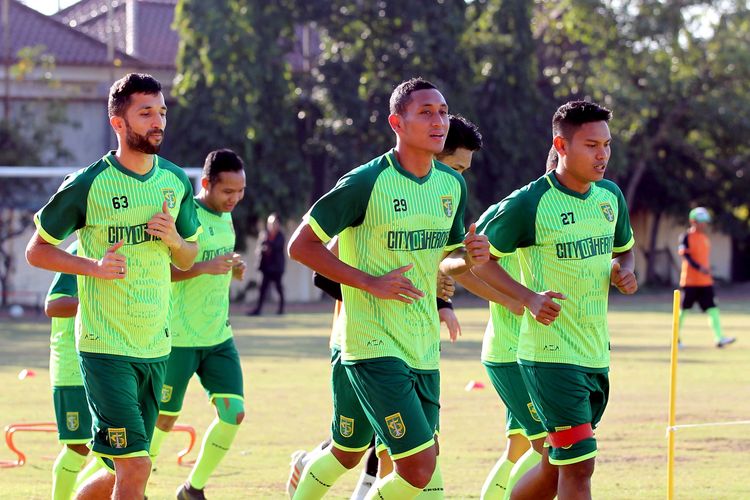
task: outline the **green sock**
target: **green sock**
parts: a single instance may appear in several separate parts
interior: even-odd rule
[[[99,457],[94,457],[86,466],[77,476],[76,483],[73,489],[76,491],[92,476],[101,469],[105,467],[103,462]]]
[[[53,474],[52,497],[55,500],[70,500],[76,483],[77,476],[83,467],[86,461],[86,456],[79,454],[66,446],[63,447],[53,465]]]
[[[152,467],[156,466],[155,465],[155,461],[159,454],[162,445],[164,440],[169,433],[158,428],[159,427],[154,427],[153,435],[150,443],[149,454],[152,461]]]
[[[422,490],[412,485],[400,476],[395,471],[390,474],[380,479],[375,483],[365,499],[366,500],[407,500],[415,498],[419,495]]]
[[[713,331],[715,340],[717,342],[721,340],[723,336],[720,320],[719,307],[712,307],[705,310],[709,317],[709,323]]]
[[[684,319],[686,315],[687,311],[682,309],[681,308],[678,317],[678,341],[681,341],[681,335]]]
[[[513,488],[523,476],[527,472],[536,465],[541,462],[542,455],[537,452],[531,447],[516,463],[513,467],[510,473],[506,487],[505,499],[509,500]]]
[[[436,459],[435,469],[429,483],[424,488],[417,496],[418,499],[442,499],[445,497],[443,480],[439,460],[440,462],[439,455]]]
[[[216,418],[208,428],[204,437],[199,455],[188,479],[191,486],[197,489],[203,489],[205,486],[209,477],[214,471],[229,449],[239,429],[239,425],[231,425]]]
[[[502,500],[505,496],[508,481],[511,471],[515,464],[508,459],[506,451],[496,463],[489,473],[483,486],[480,499],[485,500]]]
[[[326,449],[313,458],[306,466],[302,474],[296,491],[293,499],[316,500],[322,498],[328,491],[331,487],[343,474],[349,470],[341,464],[335,456],[331,453],[330,449]]]

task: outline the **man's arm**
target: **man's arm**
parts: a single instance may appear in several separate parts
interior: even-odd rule
[[[297,229],[290,239],[288,250],[291,258],[336,282],[363,290],[380,298],[398,300],[403,302],[410,303],[424,296],[403,274],[413,267],[413,264],[396,269],[382,276],[372,276],[344,263],[326,247],[305,220]]]
[[[561,306],[551,299],[566,299],[563,294],[552,291],[546,291],[542,293],[536,293],[513,279],[497,262],[490,260],[489,262],[473,267],[471,272],[488,285],[502,293],[516,299],[530,311],[535,320],[543,324],[547,325],[554,321],[559,314]]]
[[[463,242],[463,247],[455,250],[448,255],[444,255],[440,265],[440,271],[450,276],[464,273],[474,266],[488,261],[490,256],[488,237],[482,234],[476,234],[476,224],[472,223],[466,236]]]
[[[505,294],[490,286],[477,276],[471,272],[467,272],[453,277],[467,290],[473,294],[487,301],[499,304],[505,307],[513,313],[517,315],[523,314],[524,308],[523,304],[518,300],[510,296]]]
[[[174,265],[171,266],[171,281],[176,282],[194,278],[200,275],[205,274],[221,275],[233,271],[235,267],[244,264],[239,254],[233,253],[229,253],[213,257],[215,258],[208,261],[196,262],[190,269],[183,270]]]
[[[123,279],[127,271],[126,257],[115,252],[124,244],[122,240],[109,249],[100,261],[71,254],[47,242],[35,231],[26,248],[26,259],[30,265],[47,270],[69,274],[86,275],[104,279]]]
[[[45,302],[45,315],[50,318],[61,317],[59,318],[75,317],[77,312],[79,302],[77,297],[66,296],[62,296],[53,300]]]
[[[611,269],[610,280],[612,285],[616,286],[621,293],[626,294],[632,294],[636,292],[638,288],[637,280],[634,273],[635,257],[631,248],[625,252],[619,253],[613,253],[613,258],[611,264]]]
[[[171,259],[173,264],[178,268],[185,271],[191,267],[197,255],[199,245],[195,242],[187,242],[177,231],[174,218],[169,213],[166,200],[164,200],[162,208],[162,212],[157,213],[148,221],[146,232],[151,235],[158,237],[168,246],[171,252]]]

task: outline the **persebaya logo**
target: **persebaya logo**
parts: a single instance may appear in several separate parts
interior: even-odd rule
[[[108,428],[108,440],[111,447],[116,448],[127,448],[127,437],[125,428]]]
[[[390,435],[395,438],[398,439],[402,438],[406,433],[406,428],[400,413],[396,413],[385,418],[385,419]]]
[[[66,412],[66,426],[69,431],[75,431],[79,429],[79,412]]]
[[[161,395],[161,402],[164,403],[169,402],[171,399],[173,388],[174,387],[164,384],[162,388]]]
[[[444,213],[446,217],[453,217],[453,196],[441,196],[441,203]]]
[[[612,208],[610,204],[611,203],[606,202],[600,204],[600,208],[601,210],[608,222],[613,222],[615,218],[613,209]]]
[[[176,208],[176,196],[173,188],[162,188],[162,192],[164,196],[164,199],[167,203],[168,208]]]
[[[340,422],[339,426],[342,437],[348,438],[352,436],[354,431],[354,419],[341,415],[340,418]]]
[[[555,432],[559,432],[569,430],[573,427],[571,426],[561,426],[559,427],[555,427]],[[572,443],[571,445],[562,447],[562,449],[569,449],[572,447]]]
[[[536,410],[532,402],[528,402],[527,406],[530,414],[533,419],[538,422],[541,422],[541,419],[540,419]]]

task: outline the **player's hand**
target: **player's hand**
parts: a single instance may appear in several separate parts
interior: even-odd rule
[[[448,300],[454,295],[455,291],[455,280],[450,276],[442,272],[438,271],[437,296],[444,300]]]
[[[638,288],[637,280],[633,272],[628,269],[622,268],[619,262],[614,261],[611,267],[610,280],[612,285],[614,285],[622,294],[632,294],[636,292]]]
[[[452,308],[445,307],[438,310],[439,316],[441,323],[445,323],[448,329],[451,343],[453,343],[462,335],[461,328],[460,324]]]
[[[563,300],[567,297],[560,293],[548,290],[542,293],[535,293],[530,302],[526,306],[536,321],[547,326],[551,324],[559,315],[562,306],[551,299],[558,299]]]
[[[384,275],[377,277],[372,277],[363,289],[378,298],[396,300],[410,304],[424,296],[424,293],[417,289],[409,279],[403,275],[412,268],[414,264],[411,264],[395,269]]]
[[[124,240],[120,240],[106,251],[105,255],[98,261],[94,276],[98,278],[110,280],[117,279],[124,279],[127,274],[127,265],[126,256],[116,253],[124,244]]]
[[[162,207],[162,211],[155,214],[148,222],[146,232],[151,235],[160,238],[169,248],[174,249],[178,248],[182,246],[183,240],[176,229],[174,218],[169,212],[166,199]]]
[[[476,224],[472,223],[466,236],[463,243],[466,251],[466,261],[471,266],[480,265],[490,260],[489,242],[486,235],[476,234]]]
[[[245,274],[247,269],[247,265],[241,258],[240,254],[235,253],[231,255],[235,262],[234,266],[232,268],[232,276],[234,280],[240,281],[244,280]]]
[[[225,254],[219,255],[208,261],[204,261],[202,264],[204,274],[221,275],[226,274],[234,269],[234,266],[243,261],[239,258],[239,254],[229,253]]]

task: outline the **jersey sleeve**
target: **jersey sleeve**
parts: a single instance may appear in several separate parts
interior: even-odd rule
[[[477,223],[477,233],[486,235],[489,241],[491,254],[498,258],[513,253],[517,249],[534,245],[535,239],[534,227],[536,210],[525,200],[524,191],[517,190],[499,203],[488,208]]]
[[[363,221],[375,181],[380,171],[367,166],[363,166],[353,170],[340,179],[332,190],[319,199],[310,210],[305,218],[319,239],[325,243],[348,227],[359,225]]]
[[[460,199],[455,214],[449,236],[445,251],[451,251],[462,245],[465,237],[465,227],[464,223],[465,213],[465,209],[467,194],[467,190],[465,181],[461,175],[455,174],[460,187]]]
[[[621,253],[629,250],[633,247],[635,242],[629,216],[629,212],[626,201],[622,192],[614,183],[610,183],[614,188],[618,204],[618,216],[615,228],[613,252]]]
[[[197,241],[199,235],[202,231],[201,225],[197,215],[196,206],[193,196],[193,189],[188,177],[184,175],[180,177],[185,187],[183,197],[180,203],[180,209],[175,221],[175,225],[178,232],[186,241],[193,242]]]
[[[678,248],[679,255],[684,255],[689,254],[689,242],[688,233],[686,232],[680,235],[679,243]]]
[[[47,204],[34,215],[34,221],[39,235],[47,242],[57,246],[71,234],[85,225],[86,219],[86,208],[87,198],[91,183],[88,181],[88,177],[79,172],[67,176],[56,193],[50,199]]]

